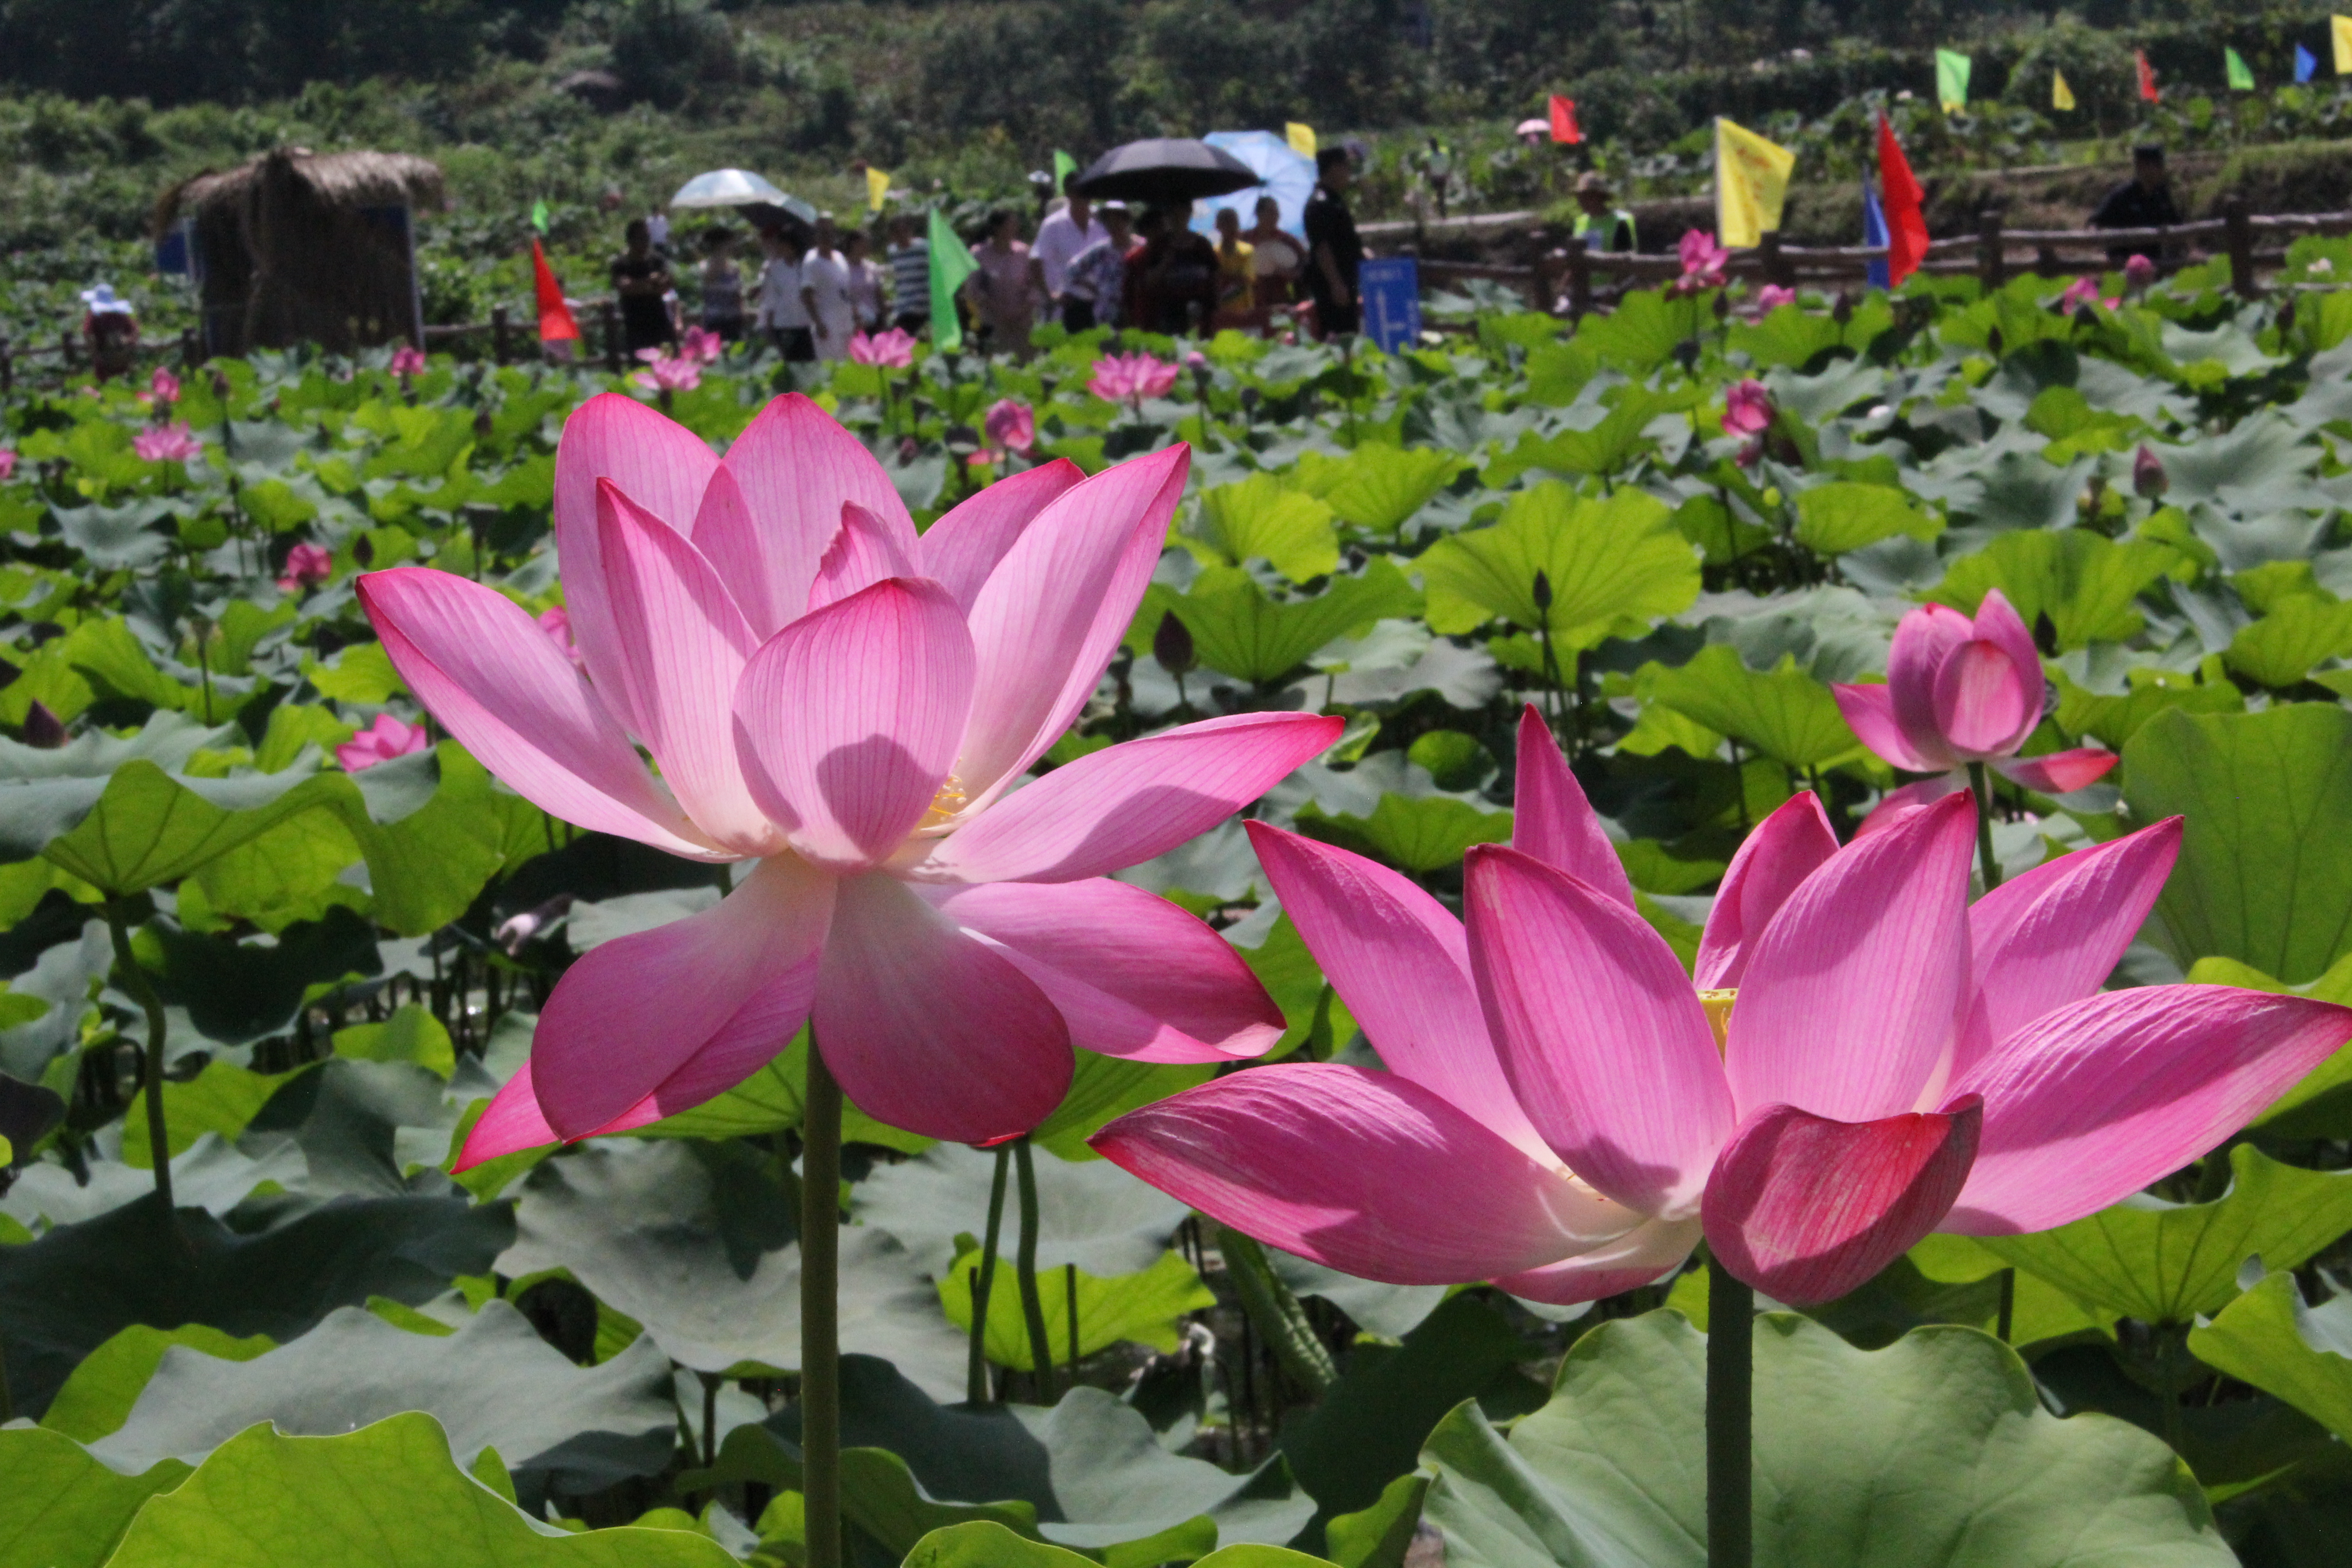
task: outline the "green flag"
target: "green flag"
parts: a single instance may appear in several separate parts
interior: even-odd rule
[[[1053,173],[1055,194],[1062,194],[1068,176],[1077,171],[1079,166],[1074,156],[1056,148],[1053,153]]]
[[[534,202],[530,211],[530,222],[533,228],[542,236],[548,232],[550,217],[548,205],[543,199]]]
[[[928,252],[933,347],[943,352],[961,348],[964,341],[954,297],[965,280],[979,268],[977,262],[939,208],[934,207],[929,215]]]
[[[1967,102],[1972,62],[1970,57],[1951,50],[1937,49],[1936,56],[1938,103],[1947,111],[1963,109]]]
[[[2248,91],[2254,90],[2256,84],[2250,68],[2234,48],[2225,47],[2225,65],[2229,88],[2236,90]]]

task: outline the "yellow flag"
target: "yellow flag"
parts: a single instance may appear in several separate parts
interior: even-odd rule
[[[2331,28],[2334,48],[2335,67],[2338,75],[2352,74],[2352,17],[2334,15],[2331,18]]]
[[[891,177],[887,172],[869,166],[865,173],[868,187],[869,210],[879,213],[884,207],[890,186]]]
[[[2062,72],[2053,68],[2052,97],[2053,109],[2059,110],[2074,110],[2076,107],[2075,98]]]
[[[1286,139],[1291,149],[1304,156],[1311,158],[1317,156],[1318,145],[1316,132],[1310,125],[1297,122],[1286,122]]]
[[[1727,120],[1717,119],[1717,197],[1719,242],[1727,247],[1749,247],[1759,244],[1763,232],[1778,230],[1795,153]]]

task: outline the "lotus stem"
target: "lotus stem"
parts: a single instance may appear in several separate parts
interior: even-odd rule
[[[992,1403],[985,1352],[985,1337],[992,1284],[998,1258],[1011,1152],[1010,1145],[1000,1145],[995,1152],[992,1182],[981,1262],[971,1279],[971,1321],[967,1386],[967,1402],[977,1405]]]
[[[802,1312],[801,1399],[803,1500],[808,1568],[843,1568],[840,1463],[840,1385],[837,1302],[840,1151],[843,1103],[841,1089],[825,1062],[812,1027],[803,1127],[801,1307]]]
[[[1708,1568],[1749,1568],[1752,1561],[1752,1442],[1754,1292],[1750,1287],[1732,1277],[1717,1259],[1708,1259],[1708,1319],[1706,1411]]]
[[[1016,1258],[1016,1272],[1030,1344],[1036,1399],[1040,1405],[1051,1405],[1055,1398],[1054,1363],[1036,1274],[1036,1252],[1040,1223],[1032,1145],[1025,1134],[1013,1143],[1022,1226]]]
[[[163,1089],[167,1026],[163,1005],[132,952],[127,922],[118,899],[108,899],[104,907],[121,985],[140,1003],[147,1019],[148,1036],[142,1059],[142,1083],[149,1122],[149,1141],[155,1191],[167,1222],[175,1212],[172,1181],[170,1151]]]
[[[2000,1269],[1999,1276],[1999,1295],[1997,1313],[1997,1337],[2005,1343],[2011,1342],[2013,1324],[2016,1269],[2012,1267]]]
[[[1297,1297],[1274,1270],[1260,1242],[1222,1225],[1216,1236],[1228,1275],[1249,1319],[1257,1325],[1285,1372],[1318,1398],[1328,1393],[1339,1375],[1328,1349],[1315,1331]]]
[[[1978,849],[1980,873],[1985,891],[1990,892],[2000,884],[2001,873],[1993,847],[1991,819],[1992,804],[1989,773],[1983,763],[1969,763],[1968,771],[1977,808]]]

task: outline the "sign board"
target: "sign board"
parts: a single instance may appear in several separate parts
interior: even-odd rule
[[[1409,257],[1364,259],[1360,268],[1359,289],[1361,309],[1361,330],[1387,353],[1419,343],[1421,328],[1417,259]]]

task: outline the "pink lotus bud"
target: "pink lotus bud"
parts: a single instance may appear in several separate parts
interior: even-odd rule
[[[987,412],[984,421],[984,434],[990,446],[1000,449],[1026,454],[1034,447],[1035,441],[1034,411],[1025,404],[1008,398],[998,401]]]
[[[2145,255],[2134,254],[2125,264],[2124,271],[2126,286],[2135,290],[2144,290],[2155,282],[2158,275],[2156,264]]]
[[[2138,448],[2134,459],[2133,471],[2134,490],[2141,497],[2153,500],[2163,495],[2168,489],[2168,476],[2161,460],[2147,445],[2142,444]]]
[[[324,583],[331,576],[333,568],[331,552],[324,547],[314,543],[296,543],[289,551],[282,574],[276,580],[280,591],[293,592]]]
[[[1747,437],[1759,435],[1771,424],[1773,409],[1768,391],[1759,381],[1749,379],[1734,384],[1727,392],[1723,427],[1727,435]]]

